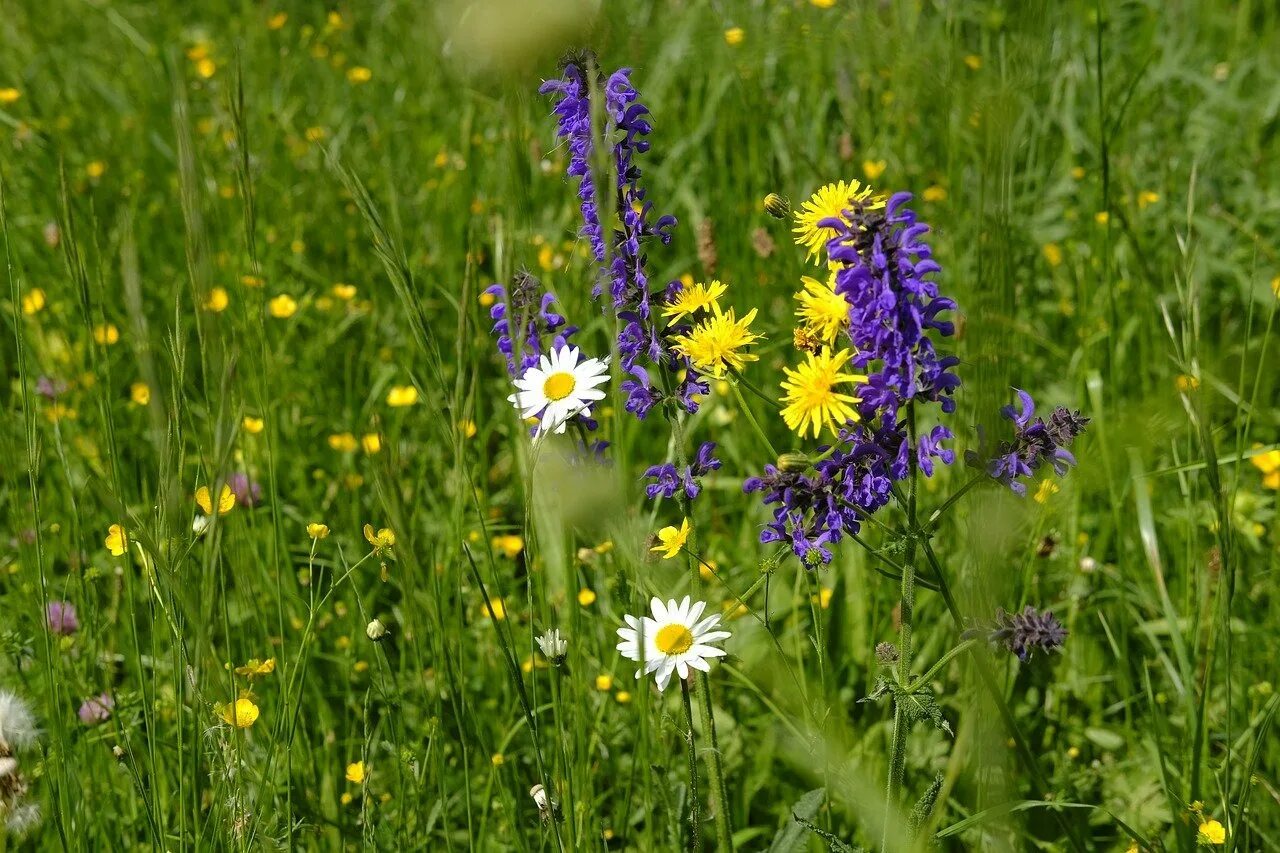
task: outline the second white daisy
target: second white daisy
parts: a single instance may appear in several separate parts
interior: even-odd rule
[[[537,417],[539,421],[537,435],[549,432],[564,433],[567,421],[580,414],[589,416],[591,404],[604,398],[605,392],[598,387],[608,380],[608,359],[584,358],[576,347],[565,345],[542,356],[538,364],[527,369],[524,375],[514,381],[518,391],[507,399],[520,410],[522,418]]]
[[[706,606],[705,602],[692,603],[687,595],[680,603],[670,599],[666,604],[656,597],[651,600],[652,617],[623,616],[628,626],[617,631],[622,640],[616,648],[627,659],[643,662],[643,669],[636,672],[637,679],[645,674],[654,673],[659,690],[665,690],[674,673],[686,680],[690,669],[709,671],[708,659],[724,656],[727,652],[711,644],[723,641],[731,636],[730,632],[716,629],[721,617],[717,613],[700,620]]]

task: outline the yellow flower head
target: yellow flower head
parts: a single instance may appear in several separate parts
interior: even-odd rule
[[[512,534],[493,536],[491,542],[491,547],[496,551],[501,553],[509,559],[514,559],[521,553],[524,548],[524,543],[522,537]]]
[[[354,285],[342,283],[335,283],[331,289],[331,293],[336,297],[345,301],[353,299],[356,295],[357,289]]]
[[[145,406],[149,404],[151,397],[151,391],[149,385],[144,382],[133,382],[130,387],[130,397],[132,402],[140,406]]]
[[[935,184],[928,187],[922,192],[922,199],[929,203],[945,201],[948,196],[948,192],[946,188],[940,185]]]
[[[883,207],[884,199],[876,195],[870,186],[863,186],[857,179],[829,184],[817,190],[811,198],[803,203],[795,215],[796,224],[793,230],[796,244],[807,249],[816,264],[821,262],[821,256],[827,244],[838,233],[833,229],[819,225],[825,219],[844,218],[844,212],[855,202],[865,204],[869,210]]]
[[[1041,483],[1033,497],[1036,502],[1042,504],[1046,504],[1052,495],[1059,492],[1060,488],[1057,483],[1050,479],[1044,479]]]
[[[21,93],[18,89],[10,87],[0,88],[0,105],[9,105],[15,102],[21,98]]]
[[[800,304],[797,315],[808,337],[816,339],[826,344],[834,344],[840,331],[847,327],[850,307],[844,296],[835,292],[836,274],[832,273],[825,284],[811,277],[802,277],[803,290],[794,295]]]
[[[242,420],[242,427],[247,433],[256,435],[262,432],[265,426],[264,419],[246,415]]]
[[[252,658],[243,666],[235,668],[235,673],[239,675],[247,677],[251,679],[265,676],[274,672],[276,666],[276,662],[274,658],[269,658],[264,661],[256,658]]]
[[[403,407],[413,405],[417,403],[419,396],[417,388],[411,385],[406,386],[394,386],[390,389],[386,398],[387,404],[392,407]]]
[[[219,494],[218,507],[218,514],[224,515],[233,509],[236,501],[235,495],[230,486],[224,483]],[[207,516],[213,513],[210,490],[207,486],[200,486],[195,493],[195,502]]]
[[[23,314],[27,316],[31,316],[39,312],[45,308],[46,304],[46,296],[44,291],[39,288],[33,288],[22,295],[21,301]]]
[[[490,616],[493,620],[498,621],[504,620],[507,615],[507,611],[504,600],[499,597],[491,597],[485,605],[485,613]]]
[[[329,527],[323,523],[313,522],[307,525],[306,529],[309,537],[316,540],[325,538],[329,535],[330,531]]]
[[[382,449],[381,436],[377,433],[369,433],[361,437],[361,445],[365,453],[371,455],[379,453]]]
[[[887,167],[886,161],[882,159],[878,160],[872,160],[868,159],[863,161],[862,166],[864,174],[869,181],[873,181],[879,178],[883,173]]]
[[[723,377],[727,368],[740,372],[747,361],[757,361],[758,356],[740,351],[762,337],[751,332],[749,328],[757,313],[755,308],[740,320],[736,319],[734,311],[731,307],[728,312],[715,311],[713,316],[695,325],[689,333],[674,338],[674,348],[676,352],[689,358],[698,371],[716,377]]]
[[[595,685],[597,690],[604,691],[610,691],[613,685],[613,677],[609,674],[600,674],[595,679]]]
[[[594,603],[597,599],[597,595],[593,590],[584,587],[577,593],[577,600],[581,607],[587,607]]]
[[[287,13],[279,12],[268,18],[266,25],[269,30],[279,30],[284,26],[288,19]]]
[[[671,559],[678,555],[685,545],[691,531],[689,520],[684,517],[679,528],[670,525],[660,530],[657,535],[660,544],[651,547],[650,551],[662,553],[664,559]]]
[[[816,438],[824,426],[830,426],[834,433],[847,422],[860,420],[855,407],[858,397],[833,390],[837,385],[848,383],[864,383],[865,377],[840,371],[851,357],[850,351],[843,349],[834,353],[825,347],[819,354],[809,353],[806,362],[795,369],[783,368],[787,378],[780,384],[785,394],[781,400],[786,404],[781,413],[788,427],[802,436],[809,427]]]
[[[741,44],[745,38],[745,31],[739,27],[732,27],[725,30],[724,35],[725,42],[730,46],[736,46]]]
[[[234,702],[226,705],[220,703],[215,705],[214,709],[215,715],[228,724],[243,729],[249,728],[255,723],[259,716],[259,708],[248,696],[242,696]]]
[[[347,70],[347,77],[349,81],[356,84],[365,83],[372,79],[372,71],[366,67],[360,66],[354,66]]]
[[[347,781],[357,785],[363,784],[366,778],[367,773],[365,765],[363,761],[359,761],[347,765],[345,775]]]
[[[227,308],[229,304],[229,296],[227,290],[222,287],[214,287],[210,289],[207,298],[203,304],[203,308],[208,311],[215,313],[219,313]]]
[[[1217,846],[1225,843],[1227,833],[1225,827],[1217,819],[1210,819],[1200,824],[1197,836],[1197,840],[1201,843]]]
[[[358,446],[355,436],[350,432],[329,435],[327,441],[330,447],[334,450],[340,452],[353,452]]]
[[[369,524],[364,524],[363,529],[364,536],[373,548],[375,553],[382,555],[395,545],[396,539],[394,531],[389,528],[379,528],[375,534],[374,528]]]
[[[719,310],[718,298],[726,292],[727,286],[716,279],[709,284],[699,283],[689,287],[683,287],[665,306],[662,313],[664,317],[670,318],[669,323],[675,322],[685,316],[691,316],[700,311]]]
[[[93,336],[96,343],[106,346],[113,345],[119,341],[119,330],[114,324],[108,323],[96,325],[93,329]]]
[[[109,528],[108,533],[104,541],[105,546],[113,556],[120,556],[124,555],[128,545],[127,535],[123,527],[118,524],[112,524]]]
[[[282,319],[290,317],[296,312],[298,305],[295,299],[287,294],[280,294],[271,299],[268,303],[268,311],[272,317]]]
[[[1269,474],[1280,470],[1280,449],[1274,449],[1266,452],[1253,455],[1250,459],[1251,464],[1264,474]]]
[[[1050,242],[1043,245],[1042,250],[1043,255],[1049,266],[1055,268],[1061,264],[1063,260],[1063,249],[1056,243]]]

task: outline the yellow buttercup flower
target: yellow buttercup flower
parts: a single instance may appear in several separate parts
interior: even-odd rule
[[[715,311],[713,316],[695,325],[689,333],[672,339],[675,351],[689,358],[698,371],[718,378],[725,374],[726,368],[741,372],[747,361],[758,361],[758,356],[740,351],[762,337],[751,332],[749,328],[758,311],[754,308],[740,320],[736,319],[734,311],[731,307],[728,312]]]
[[[597,599],[597,595],[593,590],[584,587],[577,593],[577,600],[581,607],[587,607],[594,603]]]
[[[0,105],[9,105],[20,99],[22,94],[18,89],[11,87],[0,88]]]
[[[815,192],[812,197],[803,203],[795,215],[796,224],[793,230],[796,244],[807,249],[810,257],[819,264],[827,243],[838,234],[834,229],[818,225],[824,220],[836,218],[844,219],[844,211],[856,203],[865,205],[869,210],[883,207],[884,199],[876,195],[870,186],[863,185],[855,179],[828,184]]]
[[[1161,197],[1158,193],[1148,190],[1140,191],[1137,197],[1137,201],[1139,209],[1144,209],[1152,204],[1159,202]]]
[[[367,774],[365,765],[363,761],[359,761],[347,765],[345,775],[345,779],[353,784],[360,785],[364,783]]]
[[[931,185],[922,192],[922,199],[926,202],[931,203],[945,201],[948,197],[948,192],[946,188],[940,185]]]
[[[243,666],[235,668],[235,673],[252,679],[266,676],[274,672],[276,666],[276,662],[274,658],[270,658],[263,660],[252,658]]]
[[[258,707],[248,696],[243,696],[232,703],[227,705],[217,704],[214,708],[215,714],[225,722],[238,728],[245,729],[250,728],[257,720],[260,712]]]
[[[800,304],[797,314],[805,331],[812,337],[825,344],[834,344],[840,331],[848,326],[849,305],[844,296],[835,292],[836,279],[833,272],[825,284],[811,277],[801,277],[804,289],[793,296]]]
[[[280,12],[273,15],[267,20],[266,25],[269,30],[279,30],[284,26],[288,19],[287,13]]]
[[[667,323],[673,323],[686,316],[691,316],[701,311],[719,310],[718,299],[727,291],[727,286],[716,279],[709,284],[700,283],[684,287],[663,307],[662,316],[670,318]]]
[[[491,537],[491,547],[504,555],[509,559],[514,559],[524,550],[524,541],[519,535],[509,534]]]
[[[87,164],[85,168],[86,175],[90,178],[96,180],[104,175],[107,167],[103,161],[95,160]]]
[[[268,303],[268,310],[271,316],[275,318],[282,319],[290,317],[296,312],[298,305],[297,301],[287,294],[280,294],[271,299]]]
[[[23,314],[29,316],[36,314],[45,308],[46,304],[46,296],[44,291],[39,288],[33,288],[22,295],[21,301]]]
[[[355,84],[359,84],[367,82],[372,79],[372,71],[366,67],[360,66],[354,66],[347,70],[347,77],[350,82]]]
[[[149,404],[151,397],[151,391],[148,384],[144,382],[133,382],[130,387],[130,398],[133,403],[140,406],[145,406]]]
[[[869,160],[863,160],[862,167],[865,177],[870,181],[876,181],[883,173],[887,167],[886,161],[882,159],[878,160]]]
[[[96,343],[106,346],[113,345],[119,341],[119,330],[114,324],[104,323],[95,326],[93,330],[93,336]]]
[[[964,64],[971,70],[976,71],[980,69],[983,63],[981,57],[975,54],[971,54],[964,57]]]
[[[128,544],[127,534],[122,526],[118,524],[111,524],[108,530],[108,533],[104,541],[105,546],[113,556],[121,556],[125,554]]]
[[[215,313],[220,313],[228,307],[229,303],[229,296],[227,290],[222,287],[214,287],[210,289],[207,299],[204,302],[202,306],[205,310]]]
[[[595,679],[595,686],[597,690],[604,692],[611,690],[613,683],[613,679],[611,675],[607,674],[600,674]]]
[[[379,453],[382,448],[381,438],[379,434],[375,433],[369,433],[361,437],[361,445],[365,453],[371,455]]]
[[[730,46],[736,46],[741,44],[745,38],[745,31],[739,27],[732,27],[725,30],[724,35],[725,42]]]
[[[1262,485],[1266,488],[1274,490],[1280,490],[1280,450],[1272,450],[1255,455],[1249,458],[1251,462],[1263,475]]]
[[[780,384],[785,393],[781,401],[786,404],[781,413],[788,427],[802,436],[810,428],[814,437],[819,435],[823,427],[828,426],[835,432],[847,422],[861,419],[856,410],[857,397],[834,390],[836,386],[848,383],[865,383],[866,377],[840,371],[851,357],[850,351],[843,349],[835,353],[825,347],[819,354],[809,353],[806,362],[795,369],[783,368],[787,378]]]
[[[1225,827],[1217,819],[1210,819],[1201,823],[1198,829],[1197,840],[1202,843],[1217,846],[1225,843],[1227,833]]]
[[[394,531],[389,528],[380,528],[375,532],[371,524],[364,524],[363,529],[364,536],[379,556],[383,555],[395,545],[396,539]]]
[[[389,406],[396,407],[403,407],[413,405],[418,402],[419,396],[417,388],[411,385],[405,386],[394,386],[389,390],[386,401]]]
[[[334,450],[340,452],[352,452],[357,449],[358,445],[357,440],[353,434],[349,432],[331,434],[327,439],[328,445]]]
[[[471,439],[478,433],[478,427],[474,421],[465,419],[459,422],[459,430],[464,438]]]
[[[236,500],[234,492],[229,485],[223,484],[220,492],[218,504],[218,514],[225,515],[234,508]],[[195,493],[195,502],[207,516],[213,513],[210,490],[207,486],[200,486]]]
[[[683,518],[679,528],[670,525],[660,530],[657,535],[660,544],[651,547],[650,551],[662,553],[664,559],[671,559],[679,554],[687,542],[691,529],[688,518]]]
[[[1042,252],[1046,261],[1050,266],[1055,268],[1061,264],[1063,260],[1063,250],[1057,243],[1049,242],[1042,247]]]
[[[499,597],[491,597],[488,601],[485,607],[486,614],[496,621],[501,621],[505,619],[507,615],[507,611],[504,600]]]
[[[242,427],[247,433],[256,435],[263,431],[265,424],[264,419],[246,415],[242,420]]]
[[[349,301],[355,297],[357,293],[357,289],[354,285],[341,283],[335,283],[331,289],[331,293],[336,297],[345,301]]]
[[[317,522],[307,524],[306,529],[308,534],[311,538],[316,540],[326,538],[330,532],[330,528],[325,524]]]

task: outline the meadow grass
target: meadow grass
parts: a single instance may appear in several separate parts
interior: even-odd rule
[[[0,425],[0,687],[29,701],[42,732],[20,767],[43,819],[6,849],[682,849],[696,842],[721,849],[1193,850],[1210,819],[1225,826],[1224,850],[1280,850],[1280,755],[1275,734],[1279,474],[1265,469],[1280,440],[1277,342],[1280,13],[1260,2],[722,2],[255,3],[16,2],[0,15],[0,192],[7,286],[0,298],[3,421]],[[774,398],[792,351],[792,295],[815,269],[761,202],[772,191],[798,202],[840,177],[913,193],[958,312],[955,449],[973,448],[1017,387],[1093,418],[1069,477],[1036,477],[1025,499],[982,481],[939,517],[930,537],[898,535],[904,508],[892,505],[818,570],[758,538],[769,512],[741,484],[784,451],[809,449],[746,384],[716,383],[698,413],[672,422],[627,414],[615,381],[598,409],[609,465],[565,464],[554,441],[534,443],[506,398],[514,390],[492,337],[486,288],[528,268],[551,290],[587,353],[606,354],[618,330],[589,296],[594,277],[549,100],[536,92],[568,51],[590,48],[606,72],[627,65],[655,124],[644,166],[650,201],[679,219],[672,244],[647,249],[650,281],[722,279],[739,314],[757,307],[760,341],[742,379]],[[729,652],[694,689],[659,691],[614,649],[623,615],[686,593],[724,610]],[[963,631],[1026,604],[1053,611],[1071,632],[1061,653],[1020,662]],[[902,682],[936,697],[941,728],[877,700],[877,643],[900,641],[903,564],[919,573]],[[722,462],[694,503],[645,500],[641,472],[712,439]],[[972,478],[960,460],[913,488],[924,520]],[[240,472],[260,493],[222,515],[196,504]],[[652,554],[653,534],[688,514],[696,533],[680,559]],[[534,638],[556,626],[570,643],[563,666],[546,661]],[[74,604],[78,629],[51,631],[48,602]],[[85,723],[82,702],[105,693],[114,707]]]

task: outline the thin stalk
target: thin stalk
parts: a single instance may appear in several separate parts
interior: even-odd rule
[[[730,386],[741,410],[775,461],[780,455],[762,428],[742,395],[738,382],[729,382]],[[683,447],[679,452],[683,455]]]
[[[698,788],[698,774],[694,724],[689,685],[687,679],[678,679],[680,683],[683,703],[688,728],[686,738],[690,780],[690,799],[691,805],[690,814],[692,850],[700,852],[702,848],[700,795]]]

